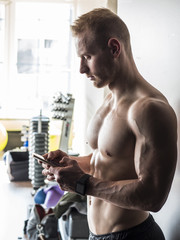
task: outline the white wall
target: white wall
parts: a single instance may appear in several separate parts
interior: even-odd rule
[[[179,65],[180,49],[180,0],[174,0],[118,0],[118,14],[128,26],[131,36],[132,49],[135,61],[140,72],[145,78],[149,82],[160,90],[168,99],[170,103],[174,108],[179,120],[180,112],[180,69]],[[161,211],[153,215],[163,230],[167,240],[180,240],[180,206],[179,202],[180,196],[180,172],[177,167],[175,178],[167,201]]]
[[[130,30],[132,47],[135,60],[139,70],[146,79],[148,81],[164,93],[169,100],[171,104],[176,105],[180,97],[179,93],[180,87],[180,70],[179,66],[180,46],[180,29],[179,25],[180,21],[180,0],[152,0],[148,1],[140,0],[118,0],[118,14],[125,22]]]

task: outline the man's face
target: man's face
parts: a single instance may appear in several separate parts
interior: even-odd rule
[[[112,57],[108,48],[102,49],[98,44],[94,37],[93,39],[93,34],[88,33],[88,34],[85,33],[80,35],[76,38],[76,43],[77,53],[80,58],[80,73],[85,74],[89,80],[93,81],[94,86],[98,88],[104,87],[105,85],[109,84],[111,80],[111,76],[113,68],[113,62]]]

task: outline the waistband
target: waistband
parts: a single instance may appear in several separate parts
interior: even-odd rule
[[[155,222],[153,217],[150,213],[148,217],[145,221],[138,225],[128,229],[120,231],[110,233],[101,235],[96,235],[94,234],[90,231],[89,239],[92,240],[108,240],[123,239],[128,236],[131,235],[131,236],[135,235],[134,236],[143,232],[147,231],[148,228]]]

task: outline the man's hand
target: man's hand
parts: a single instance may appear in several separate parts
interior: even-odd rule
[[[43,155],[44,158],[50,162],[54,163],[55,165],[59,165],[60,161],[64,158],[63,157],[67,156],[68,158],[68,155],[64,152],[60,150],[54,150],[56,151],[52,151]],[[54,180],[55,179],[53,174],[49,174],[51,173],[48,174],[48,169],[49,171],[50,165],[47,164],[42,162],[39,159],[39,163],[43,165],[42,166],[45,170],[41,173],[44,173],[42,174],[49,177],[46,177],[50,180]]]
[[[68,155],[64,152],[60,150],[55,150],[57,151],[52,151],[48,153],[43,155],[43,156],[46,160],[56,162],[54,163],[59,163],[63,158],[63,157],[67,156],[68,158]]]
[[[48,153],[43,155],[42,157],[44,157],[44,159],[48,161],[53,163],[56,166],[58,166],[60,161],[61,161],[64,156],[68,156],[67,157],[69,156],[64,152],[60,150],[55,150],[57,151],[52,151]],[[37,161],[41,164],[42,164],[42,167],[46,169],[49,169],[50,165],[47,164],[49,163],[45,163],[40,160]]]
[[[55,162],[59,164],[59,167],[54,167],[47,165],[43,163],[42,165],[44,168],[43,172],[42,172],[44,176],[46,176],[49,181],[56,180],[58,183],[61,189],[65,191],[74,192],[75,190],[77,180],[83,175],[85,174],[79,166],[76,160],[71,159],[67,154],[59,150],[56,151],[51,152],[48,154],[44,155],[44,157],[50,161],[57,161]]]

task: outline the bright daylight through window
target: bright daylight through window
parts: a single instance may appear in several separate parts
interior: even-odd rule
[[[2,104],[2,100],[4,96],[4,92],[3,89],[5,89],[5,83],[4,78],[5,80],[4,71],[4,45],[5,35],[4,37],[5,31],[5,8],[3,4],[0,4],[0,82],[1,86],[0,101],[0,110],[1,112]]]
[[[0,96],[0,104],[2,115],[11,118],[27,118],[31,117],[41,109],[45,112],[49,110],[49,106],[50,100],[58,90],[65,94],[70,91],[71,71],[71,41],[70,26],[72,19],[72,15],[73,9],[70,3],[61,2],[59,3],[51,1],[47,2],[16,1],[7,5],[11,9],[9,19],[6,24],[4,5],[0,4],[0,54],[0,70],[1,82],[4,87],[3,95]],[[7,34],[8,39],[7,43],[3,42],[5,33]],[[4,25],[8,28],[8,32],[5,31]],[[6,63],[4,63],[3,56],[5,56]],[[3,49],[7,50],[4,55]]]

